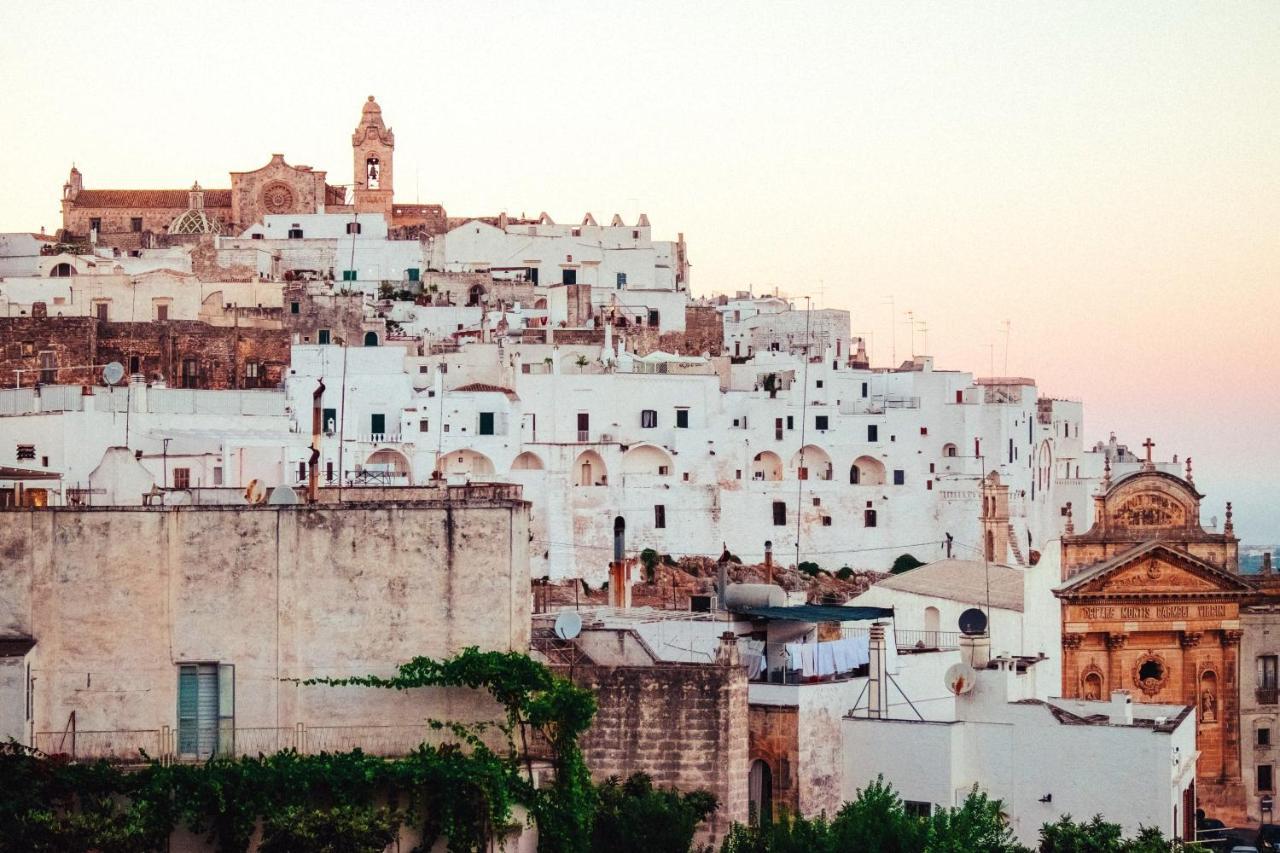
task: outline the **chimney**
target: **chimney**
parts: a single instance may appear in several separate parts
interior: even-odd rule
[[[1109,719],[1110,725],[1133,725],[1133,713],[1132,700],[1128,690],[1116,690],[1111,693]]]
[[[1261,572],[1265,575],[1270,575],[1272,571],[1272,553],[1269,551],[1263,553],[1262,557]]]
[[[769,584],[773,584],[773,553],[771,540],[766,540],[765,545],[765,555],[764,560],[766,572],[765,583]]]
[[[868,693],[868,718],[886,718],[888,714],[887,665],[885,623],[877,622],[870,627],[869,648]]]
[[[715,660],[717,664],[730,667],[740,666],[739,652],[736,634],[732,631],[725,631],[720,636]]]
[[[990,633],[984,632],[980,634],[962,634],[959,638],[959,647],[961,660],[977,670],[986,669],[991,659]]]

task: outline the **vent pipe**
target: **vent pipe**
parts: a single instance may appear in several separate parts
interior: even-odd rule
[[[765,553],[764,560],[766,573],[765,584],[773,584],[773,555],[772,542],[768,539],[765,543]]]

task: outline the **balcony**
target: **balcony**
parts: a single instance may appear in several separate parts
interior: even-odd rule
[[[424,725],[312,726],[299,724],[291,728],[259,727],[238,727],[210,733],[207,742],[202,736],[181,745],[178,730],[169,726],[147,730],[78,731],[36,732],[33,746],[44,754],[65,756],[78,761],[105,760],[128,764],[142,764],[154,759],[163,762],[194,762],[207,760],[212,754],[227,757],[251,757],[290,750],[309,755],[360,750],[369,755],[388,758],[404,757],[423,745],[438,747],[448,744],[469,750],[470,746],[451,731]],[[501,731],[492,727],[480,734],[481,741],[498,754],[506,754],[510,747]]]
[[[1280,691],[1277,687],[1271,687],[1264,687],[1256,688],[1255,693],[1255,700],[1258,705],[1278,705],[1278,695]]]

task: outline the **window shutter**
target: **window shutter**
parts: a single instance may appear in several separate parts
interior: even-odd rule
[[[184,754],[194,754],[197,750],[197,732],[198,718],[197,701],[198,693],[197,668],[193,665],[184,665],[179,667],[178,704],[178,727],[179,753]]]
[[[219,701],[218,696],[219,674],[217,665],[198,665],[198,696],[197,700],[198,722],[198,754],[202,757],[214,755],[217,746]]]
[[[234,755],[234,713],[235,709],[234,674],[234,664],[220,664],[218,668],[218,755]]]

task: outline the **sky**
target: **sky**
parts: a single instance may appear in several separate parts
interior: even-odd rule
[[[1280,2],[882,3],[479,3],[70,3],[5,1],[1,6],[0,232],[58,227],[60,189],[74,160],[88,188],[228,187],[228,172],[257,169],[274,153],[328,172],[331,184],[351,181],[350,135],[365,97],[375,94],[396,134],[396,200],[442,203],[451,215],[547,212],[558,222],[649,214],[657,240],[686,235],[695,296],[750,288],[811,297],[818,306],[849,309],[878,366],[917,353],[933,355],[939,367],[1035,377],[1042,394],[1083,400],[1088,440],[1155,441],[1158,456],[1193,456],[1206,520],[1234,501],[1236,529],[1245,544],[1280,543],[1280,158]]]

